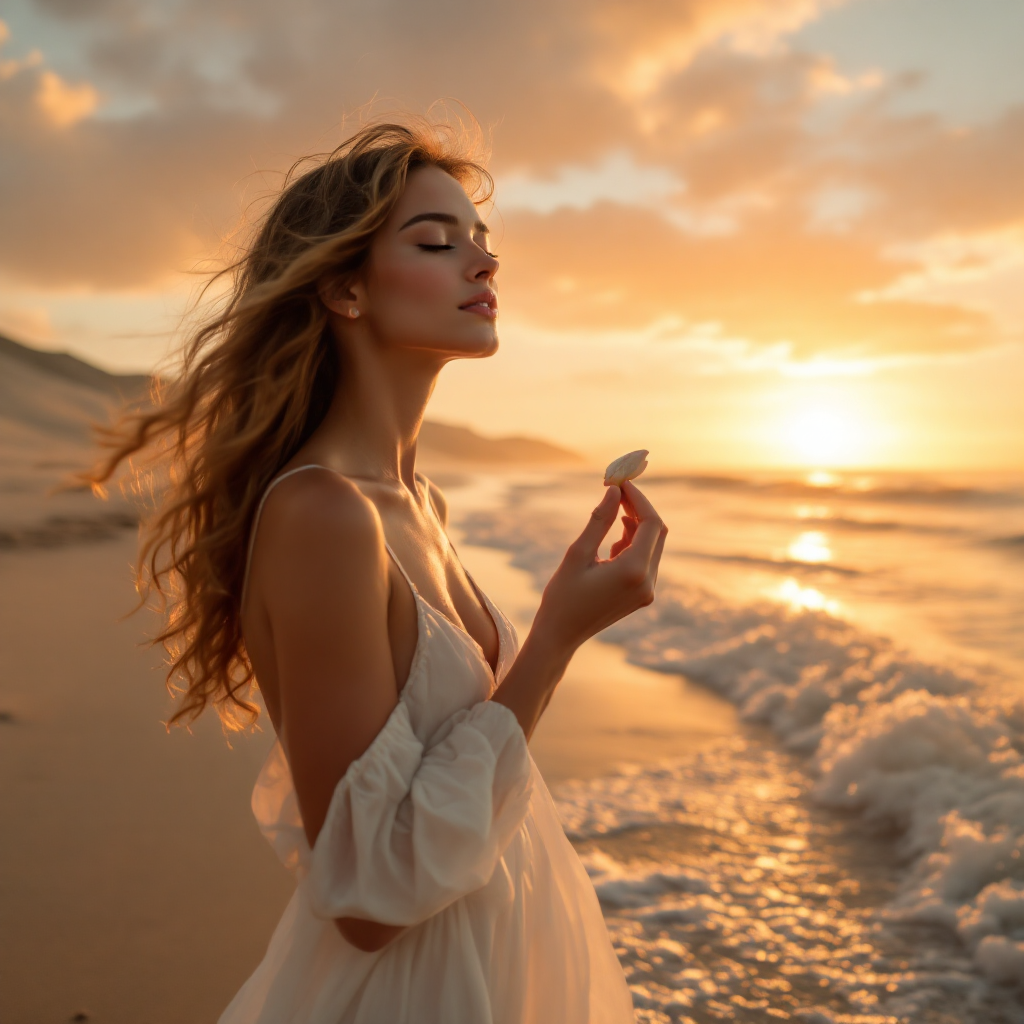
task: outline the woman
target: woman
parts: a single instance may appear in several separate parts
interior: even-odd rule
[[[229,723],[257,709],[245,696],[256,681],[278,739],[257,781],[252,802],[260,827],[299,882],[262,962],[223,1014],[221,1024],[381,1022],[631,1022],[631,1001],[588,877],[559,826],[552,800],[528,753],[527,742],[576,648],[592,634],[652,600],[666,529],[636,486],[609,487],[547,586],[531,631],[520,648],[513,627],[472,581],[446,538],[446,499],[415,467],[418,430],[440,369],[452,359],[487,357],[497,351],[495,276],[498,266],[475,205],[488,197],[490,178],[442,127],[381,124],[365,128],[312,169],[288,181],[238,265],[228,303],[187,346],[183,374],[153,412],[138,418],[97,479],[108,479],[119,461],[164,437],[172,484],[144,548],[150,584],[172,601],[164,640],[187,687],[175,719],[191,719],[212,703]],[[607,561],[596,555],[622,504],[624,528]]]

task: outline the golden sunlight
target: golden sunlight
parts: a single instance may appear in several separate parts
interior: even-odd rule
[[[828,562],[832,556],[832,552],[828,542],[827,534],[817,531],[804,531],[788,547],[789,556],[794,560],[811,564],[819,564]]]
[[[809,610],[814,611],[824,611],[831,615],[837,615],[840,607],[839,602],[828,598],[817,589],[803,586],[793,578],[787,578],[774,594],[781,599],[795,611]]]
[[[830,466],[855,464],[864,461],[867,455],[861,424],[848,410],[830,405],[818,404],[794,411],[784,428],[784,439],[796,460],[804,465]]]

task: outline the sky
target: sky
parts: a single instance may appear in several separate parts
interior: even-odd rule
[[[403,110],[451,118],[469,110],[489,144],[497,194],[485,211],[500,258],[501,346],[497,356],[446,366],[427,414],[489,433],[547,436],[604,463],[631,448],[649,448],[652,468],[1007,470],[1024,466],[1024,3],[1014,0],[524,0],[514,3],[402,0],[6,0],[0,11],[0,332],[42,347],[71,351],[112,370],[150,370],[171,353],[197,272],[250,219],[297,157],[336,146],[366,118]]]

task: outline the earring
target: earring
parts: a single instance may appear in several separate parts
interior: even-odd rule
[[[351,319],[358,318],[360,314],[359,310],[355,308],[351,309],[349,314]]]

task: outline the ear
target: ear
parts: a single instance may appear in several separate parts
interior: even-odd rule
[[[339,277],[330,277],[322,279],[318,287],[318,294],[325,307],[332,312],[348,319],[354,319],[366,311],[361,306],[360,300],[363,296],[361,287],[355,282]]]

